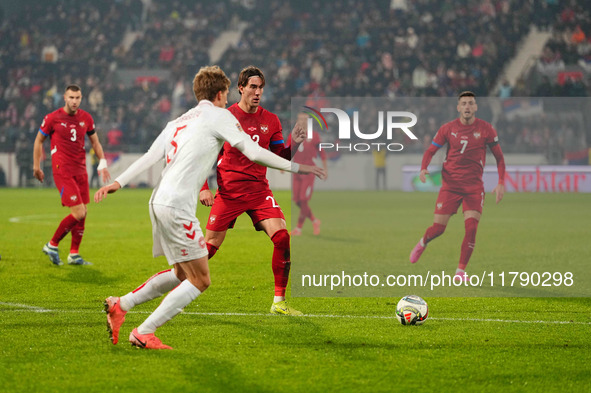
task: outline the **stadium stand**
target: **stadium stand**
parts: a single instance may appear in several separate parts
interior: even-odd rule
[[[218,35],[243,21],[248,23],[237,45],[226,50],[219,63],[235,82],[239,70],[250,63],[262,66],[268,78],[264,106],[278,114],[288,127],[291,97],[354,96],[396,97],[449,97],[464,89],[474,90],[480,97],[491,94],[505,63],[515,55],[518,41],[529,31],[531,20],[541,29],[550,29],[554,34],[530,75],[522,77],[515,86],[505,86],[505,97],[520,95],[545,96],[587,96],[591,59],[591,20],[588,10],[576,2],[496,0],[468,0],[460,2],[425,0],[381,0],[325,2],[318,0],[276,2],[269,0],[246,1],[220,0],[214,4],[184,0],[141,1],[137,0],[62,0],[55,2],[26,2],[15,13],[5,14],[0,31],[3,44],[0,55],[0,151],[13,151],[19,134],[25,133],[32,143],[42,116],[61,105],[61,90],[68,82],[82,85],[86,101],[82,104],[93,112],[107,149],[133,152],[145,150],[164,123],[193,104],[191,88],[186,81],[200,66],[209,62],[208,52]],[[544,127],[528,133],[511,123],[505,136],[515,143],[509,149],[546,153],[554,137],[548,139]],[[409,150],[420,151],[423,143],[416,143]],[[421,137],[432,134],[431,130],[423,130]]]

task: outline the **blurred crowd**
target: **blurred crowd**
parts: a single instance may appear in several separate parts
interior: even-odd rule
[[[238,72],[246,65],[253,64],[262,68],[268,78],[263,105],[281,117],[285,131],[289,130],[291,97],[357,96],[388,97],[454,97],[459,90],[473,90],[479,97],[494,94],[493,87],[505,64],[515,54],[517,42],[529,31],[531,21],[541,29],[551,29],[553,36],[535,68],[541,76],[535,86],[526,85],[523,78],[516,86],[505,86],[503,96],[587,96],[591,57],[591,20],[588,8],[579,1],[533,0],[379,0],[326,2],[321,0],[278,1],[264,0],[219,0],[214,3],[190,0],[60,0],[55,2],[25,2],[16,13],[2,15],[0,33],[0,151],[30,150],[43,116],[63,105],[62,94],[66,84],[77,83],[82,87],[84,96],[82,107],[92,113],[106,151],[145,151],[167,121],[194,105],[191,83],[193,74],[203,65],[210,63],[210,52],[222,32],[236,30],[242,21],[247,25],[237,44],[229,47],[217,62],[228,74],[233,82],[230,104],[238,98],[235,88]],[[128,69],[165,70],[167,78],[122,79],[119,72]],[[523,138],[514,144],[524,151],[541,152],[544,147],[533,138]],[[561,81],[555,75],[572,64],[581,66],[587,73],[566,75]]]

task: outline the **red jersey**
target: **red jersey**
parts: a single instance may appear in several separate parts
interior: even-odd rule
[[[483,171],[485,164],[487,145],[498,143],[497,131],[486,121],[477,118],[471,125],[463,125],[459,118],[443,125],[439,130],[431,143],[440,148],[447,143],[448,147],[442,170],[442,190],[446,190],[464,193],[474,193],[483,191]]]
[[[63,108],[61,108],[45,116],[40,128],[40,132],[44,135],[50,137],[51,143],[51,152],[52,164],[54,168],[60,168],[62,171],[72,175],[78,175],[86,172],[86,164],[85,135],[93,135],[95,126],[94,122],[90,114],[82,109],[78,109],[75,115],[68,114]]]
[[[326,153],[318,148],[320,143],[321,143],[321,139],[318,133],[315,130],[311,139],[307,139],[302,142],[299,146],[297,151],[293,158],[293,161],[300,164],[310,165],[314,165],[314,158],[316,158],[319,154],[322,160],[326,159]],[[291,145],[291,137],[290,139],[287,145]]]
[[[218,192],[230,198],[236,198],[242,195],[264,191],[269,188],[266,176],[267,168],[251,161],[236,148],[231,147],[229,143],[225,142],[218,160],[217,172]],[[248,113],[244,111],[235,103],[227,109],[238,119],[244,131],[257,143],[263,148],[277,153],[285,149],[281,124],[277,116],[259,106],[256,113]]]

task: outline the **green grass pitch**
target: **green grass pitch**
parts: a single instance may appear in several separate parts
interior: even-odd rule
[[[291,297],[290,304],[309,315],[302,317],[280,317],[267,314],[272,301],[271,243],[264,234],[254,231],[247,216],[242,216],[211,263],[212,286],[180,315],[158,330],[158,336],[175,351],[148,351],[131,348],[126,336],[158,305],[157,299],[130,311],[122,328],[120,345],[113,346],[108,339],[101,302],[107,296],[125,294],[156,272],[168,267],[164,258],[151,258],[151,229],[147,206],[150,190],[122,190],[99,205],[90,204],[81,254],[95,266],[52,266],[41,249],[67,211],[60,207],[55,189],[1,189],[0,198],[0,392],[329,392],[455,391],[494,392],[591,392],[591,302],[589,298],[429,297],[430,317],[423,326],[400,326],[393,316],[398,298],[381,293],[371,297]],[[501,205],[495,206],[489,195],[470,267],[497,263],[524,271],[524,266],[541,261],[560,269],[563,265],[589,263],[591,209],[589,195],[545,194],[507,194]],[[294,245],[323,243],[345,249],[351,260],[361,260],[368,249],[380,260],[404,260],[431,220],[435,194],[318,192],[311,203],[324,223],[321,237],[313,238],[309,222]],[[464,228],[459,218],[453,217],[445,235],[429,246],[420,263],[454,269]],[[290,219],[289,192],[277,192],[276,197]],[[346,209],[358,209],[367,220],[353,226]],[[392,231],[392,241],[385,245],[371,233],[376,230]],[[203,224],[209,211],[200,205],[197,215]],[[68,236],[59,248],[64,261],[69,245]],[[342,200],[345,210],[336,209],[334,200]],[[385,204],[387,211],[375,210]]]

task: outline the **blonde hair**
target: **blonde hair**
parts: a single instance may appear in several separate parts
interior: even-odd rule
[[[202,67],[195,76],[193,82],[193,89],[195,96],[198,101],[205,99],[210,101],[214,100],[218,92],[225,91],[229,88],[231,82],[220,67],[216,65],[212,66]]]

